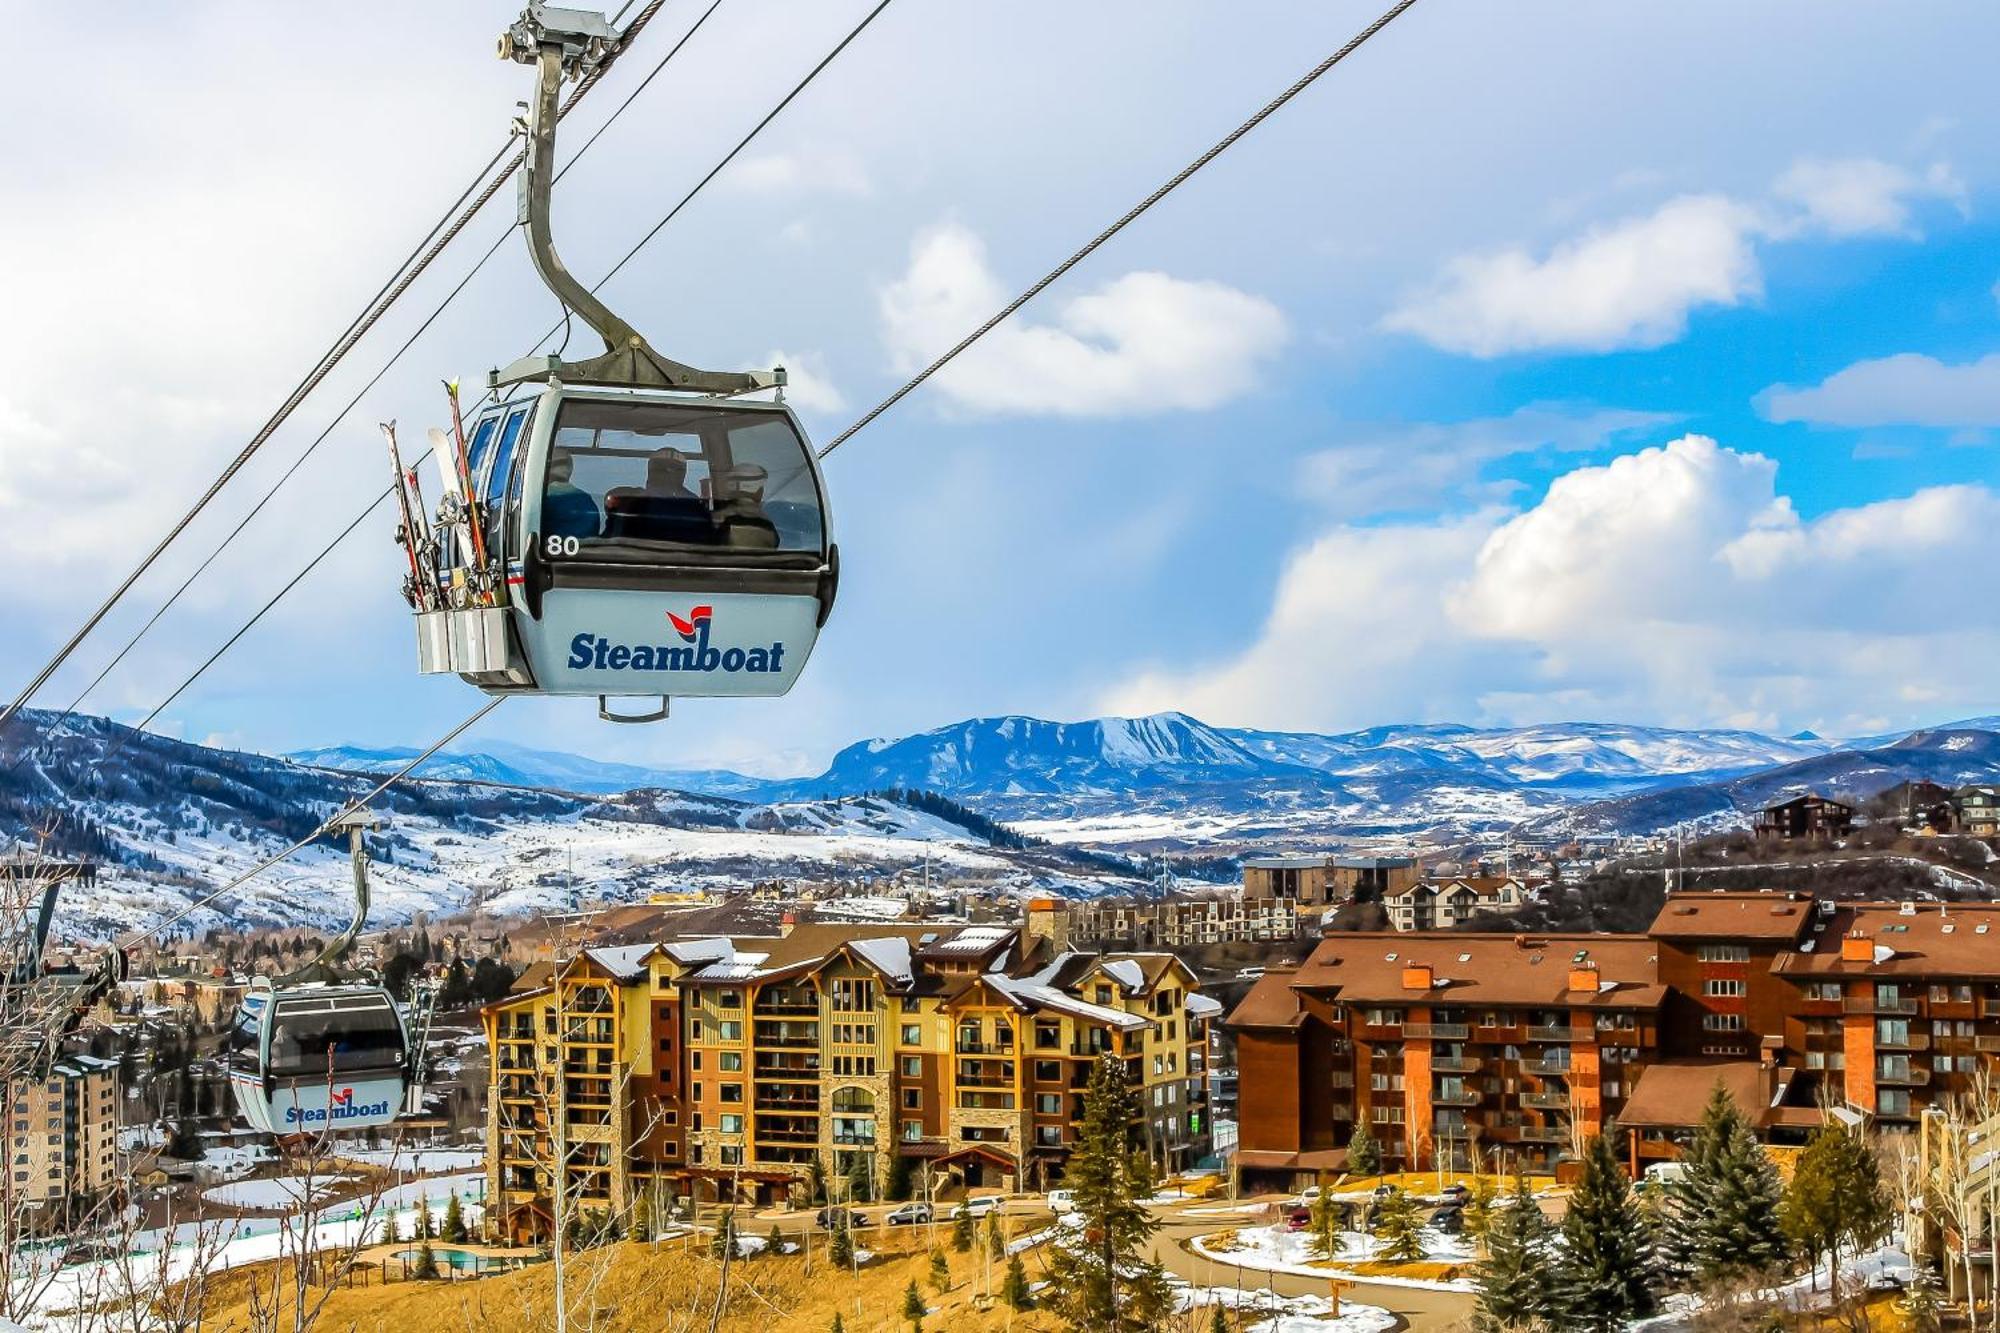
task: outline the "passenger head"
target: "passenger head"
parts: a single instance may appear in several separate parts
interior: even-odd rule
[[[551,484],[561,485],[570,483],[573,473],[574,461],[572,456],[566,452],[551,452],[546,469],[547,481]]]
[[[687,470],[687,459],[681,452],[668,446],[650,455],[647,471],[647,490],[657,493],[665,493],[684,489]]]

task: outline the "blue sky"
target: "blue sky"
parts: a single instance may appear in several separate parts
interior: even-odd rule
[[[1994,441],[2000,434],[2000,195],[1987,62],[2000,17],[1985,6],[1503,7],[1428,0],[1029,308],[1021,321],[847,446],[828,466],[847,572],[841,605],[801,686],[785,701],[685,704],[667,727],[612,729],[583,702],[511,702],[486,727],[518,740],[633,761],[806,772],[848,740],[1007,710],[1062,717],[1179,707],[1220,723],[1324,729],[1394,721],[1589,718],[1859,733],[1999,709],[1993,603],[1978,591],[2000,552]],[[13,570],[0,675],[21,681],[243,440],[493,145],[525,83],[487,52],[508,14],[477,5],[361,6],[270,26],[248,5],[201,5],[68,34],[91,59],[29,73],[0,96],[48,109],[0,231],[10,254],[0,380],[0,550]],[[808,424],[824,439],[1373,15],[1362,5],[924,7],[906,3],[886,15],[609,289],[613,304],[672,356],[717,367],[787,359]],[[176,734],[261,748],[428,741],[476,702],[456,681],[417,679],[385,521],[355,537],[162,720]],[[434,383],[523,353],[554,311],[511,243],[86,707],[140,716],[386,481],[374,420],[435,421]],[[557,234],[572,267],[594,278],[866,9],[729,0],[563,184]],[[507,224],[504,198],[341,369],[41,701],[65,704]],[[565,133],[576,145],[700,10],[676,0]]]

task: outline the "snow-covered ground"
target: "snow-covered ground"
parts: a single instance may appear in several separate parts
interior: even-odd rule
[[[1379,1258],[1380,1243],[1369,1233],[1340,1231],[1338,1252],[1322,1257],[1309,1231],[1291,1231],[1284,1224],[1236,1229],[1233,1242],[1211,1244],[1212,1236],[1196,1237],[1191,1243],[1195,1252],[1218,1261],[1264,1271],[1319,1278],[1339,1275],[1341,1264],[1365,1262]],[[1468,1263],[1474,1258],[1470,1241],[1426,1227],[1421,1232],[1425,1262]],[[1469,1279],[1440,1280],[1370,1276],[1367,1282],[1447,1290],[1472,1290]]]
[[[1247,1333],[1382,1333],[1397,1326],[1397,1318],[1381,1308],[1344,1301],[1340,1315],[1332,1315],[1332,1301],[1322,1296],[1285,1297],[1268,1288],[1253,1289],[1188,1287],[1175,1283],[1176,1309],[1182,1312],[1219,1305],[1235,1311],[1245,1320],[1257,1320],[1243,1325]]]
[[[335,1156],[344,1161],[413,1174],[428,1174],[467,1170],[480,1167],[484,1161],[484,1152],[480,1149],[442,1149],[436,1148],[402,1149],[383,1148],[336,1152]]]
[[[212,1205],[240,1209],[266,1211],[289,1211],[312,1199],[323,1199],[354,1182],[355,1176],[321,1174],[314,1176],[286,1176],[231,1182],[202,1191],[202,1200]]]

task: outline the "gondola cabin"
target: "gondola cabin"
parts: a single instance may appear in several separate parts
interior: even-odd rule
[[[488,692],[610,697],[769,696],[787,693],[809,656],[835,597],[839,570],[817,461],[794,415],[781,403],[550,383],[538,393],[487,408],[467,424],[467,475],[476,504],[487,568],[476,568],[477,548],[464,531],[437,543],[438,612],[419,615],[420,664],[425,672],[453,671]]]
[[[401,1015],[387,990],[372,986],[302,985],[251,990],[239,1008],[229,1042],[229,1081],[240,1113],[252,1128],[280,1136],[368,1130],[388,1125],[402,1112],[408,1092],[408,1041]]]

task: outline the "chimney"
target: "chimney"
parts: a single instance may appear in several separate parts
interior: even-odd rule
[[[790,935],[797,924],[797,915],[795,911],[788,910],[782,913],[780,920],[780,933],[781,937]]]
[[[1402,987],[1406,990],[1426,991],[1433,987],[1433,972],[1431,966],[1423,963],[1412,962],[1404,965],[1402,972]]]
[[[1595,994],[1599,988],[1599,980],[1597,964],[1586,962],[1573,964],[1569,969],[1567,986],[1568,992]]]
[[[1872,962],[1874,958],[1874,948],[1872,940],[1865,932],[1855,930],[1848,933],[1842,940],[1841,957],[1843,962]]]
[[[1069,927],[1068,918],[1055,899],[1046,896],[1026,900],[1025,935],[1029,940],[1046,939],[1054,950],[1065,950],[1069,943]]]

